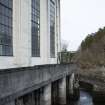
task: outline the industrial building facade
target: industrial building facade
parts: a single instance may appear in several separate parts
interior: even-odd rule
[[[55,64],[59,61],[57,61],[58,52],[60,52],[60,0],[0,0],[0,69],[10,68],[19,67],[39,65],[48,64]]]
[[[68,101],[67,101],[73,92],[74,88],[75,79],[75,75],[74,75],[78,67],[74,64],[56,64],[59,63],[58,54],[59,53],[61,49],[60,44],[61,46],[60,39],[60,0],[0,0],[0,105],[66,105]]]

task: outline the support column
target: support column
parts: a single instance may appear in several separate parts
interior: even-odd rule
[[[30,92],[32,93],[29,93],[23,96],[16,99],[15,101],[15,105],[36,105],[35,102],[36,101],[34,96],[34,92]],[[10,103],[10,105],[11,105],[11,104]]]
[[[69,93],[73,95],[74,82],[75,80],[74,74],[73,73],[69,79]]]
[[[23,105],[23,98],[19,98],[15,100],[15,105]]]
[[[74,76],[74,72],[69,79],[69,90],[68,90],[70,98],[69,100],[73,100],[71,99],[75,100],[78,100],[79,96],[79,86],[78,79],[76,79],[75,74]]]
[[[66,78],[66,102],[67,100],[66,104],[69,105],[70,103],[70,76],[69,74]]]
[[[59,80],[59,104],[61,105],[65,105],[66,103],[66,77],[62,78],[64,79]]]
[[[51,105],[51,84],[46,85],[43,89],[44,89],[43,92],[43,100],[41,104],[42,105]]]
[[[51,97],[52,105],[58,105],[59,103],[59,80],[52,82],[51,91]]]

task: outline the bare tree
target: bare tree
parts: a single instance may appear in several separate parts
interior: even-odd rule
[[[62,52],[66,52],[68,47],[68,42],[66,40],[62,40],[61,43],[61,50]]]

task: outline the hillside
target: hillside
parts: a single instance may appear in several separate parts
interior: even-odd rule
[[[76,54],[75,58],[74,58],[76,62],[81,66],[79,67],[85,68],[89,68],[97,66],[101,66],[105,65],[105,27],[102,29],[100,29],[96,32],[88,35],[82,42],[79,49]]]

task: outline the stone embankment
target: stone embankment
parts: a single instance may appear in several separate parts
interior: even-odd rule
[[[93,101],[100,102],[105,102],[105,67],[104,66],[102,67],[96,67],[88,69],[80,69],[80,70],[79,74],[80,72],[79,78],[82,83],[86,84],[86,83],[91,85],[92,86],[91,90],[93,98]],[[87,88],[87,87],[85,84],[86,88]]]

